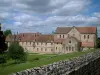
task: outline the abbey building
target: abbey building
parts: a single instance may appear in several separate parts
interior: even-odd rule
[[[72,26],[74,27],[57,27],[55,33],[56,34],[49,34],[33,33],[20,33],[16,35],[9,35],[6,39],[7,44],[8,42],[8,47],[12,41],[17,40],[19,43],[24,49],[26,51],[34,53],[69,53],[79,51],[81,51],[94,48],[96,44],[96,39],[97,31],[96,27],[78,27]]]

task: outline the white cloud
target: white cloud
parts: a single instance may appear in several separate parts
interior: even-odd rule
[[[99,20],[100,14],[100,13],[93,13],[93,15],[91,16],[85,16],[80,13],[87,9],[87,6],[90,5],[91,1],[92,0],[0,0],[0,11],[1,9],[0,13],[1,13],[0,17],[0,21],[3,21],[4,27],[2,28],[6,29],[6,28],[10,29],[14,31],[27,32],[31,31],[36,32],[44,32],[48,33],[53,31],[51,30],[53,30],[58,26],[74,26],[72,25],[78,26],[82,26],[99,25],[100,23],[100,18]],[[11,23],[10,24],[6,23],[5,19],[6,21],[7,19],[11,21]],[[44,17],[45,15],[45,19]]]

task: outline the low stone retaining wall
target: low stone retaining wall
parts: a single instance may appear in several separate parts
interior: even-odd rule
[[[44,66],[33,68],[18,72],[11,74],[12,75],[100,75],[100,51],[99,50],[97,51],[83,55],[82,56],[73,58],[73,59],[62,61],[57,62]]]

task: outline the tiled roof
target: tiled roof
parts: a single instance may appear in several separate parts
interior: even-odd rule
[[[81,42],[81,47],[94,47],[94,42]]]
[[[24,34],[25,35],[21,34],[17,34],[19,35],[15,35],[17,41],[31,41],[44,42],[50,42],[54,40],[54,36],[52,35],[42,35],[44,34],[40,35],[42,34],[39,35],[27,34],[28,35]],[[9,35],[8,37],[7,35],[6,41],[11,41],[13,39],[14,39],[14,35]],[[14,40],[13,40],[13,41],[14,41]]]
[[[74,27],[81,33],[96,33],[96,27],[90,26],[92,27]],[[58,33],[61,34],[65,34],[69,32],[73,27],[57,27],[56,31],[57,35]]]
[[[13,39],[20,41],[32,41],[36,39],[37,37],[38,36],[42,34],[39,33],[19,33],[21,34],[13,35],[9,35],[6,37],[6,41],[11,41],[12,39],[15,40]]]
[[[81,33],[96,33],[96,27],[76,27],[77,30]]]
[[[38,36],[36,40],[38,42],[50,42],[54,41],[54,36],[52,35],[45,35],[41,34],[43,35]]]
[[[56,33],[60,34],[64,34],[65,32],[65,34],[69,32],[72,28],[73,27],[57,27],[56,32]]]

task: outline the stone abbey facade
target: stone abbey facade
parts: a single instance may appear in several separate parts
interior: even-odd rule
[[[74,27],[57,27],[56,30],[55,34],[49,34],[33,33],[20,33],[16,35],[9,35],[6,39],[7,44],[8,42],[8,47],[12,41],[17,40],[21,46],[25,49],[25,51],[36,53],[60,53],[58,54],[63,53],[69,53],[77,51],[88,50],[86,49],[94,48],[96,44],[96,42],[97,28],[95,27],[78,27],[72,26]]]

